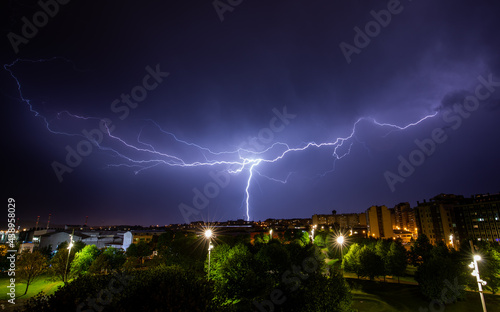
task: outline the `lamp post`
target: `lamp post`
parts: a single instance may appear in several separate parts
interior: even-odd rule
[[[206,230],[205,232],[205,236],[208,240],[209,243],[208,248],[209,257],[208,266],[208,279],[210,276],[210,266],[211,250],[213,247],[213,245],[211,243],[212,231],[210,230]]]
[[[341,252],[341,266],[342,264],[343,258],[343,251],[344,237],[341,233],[338,237],[337,235],[336,241],[339,246],[340,246]],[[342,266],[341,267],[342,277],[343,275],[343,273]]]
[[[318,225],[313,225],[311,232],[311,242],[314,243],[314,232],[317,226]]]
[[[478,284],[478,288],[482,305],[483,311],[483,312],[487,312],[482,287],[488,283],[480,278],[478,264],[477,266],[477,261],[481,261],[481,257],[478,255],[474,255],[473,258],[473,262],[470,263],[469,266],[473,270],[472,275],[475,276]],[[471,240],[470,243],[471,247],[473,254],[474,252],[474,248]]]
[[[271,228],[269,232],[270,238],[271,241],[273,237],[272,235],[273,231]]]
[[[70,236],[70,242],[68,248],[68,255],[65,270],[65,282],[67,282],[67,273],[69,261],[71,249],[73,245],[73,240],[74,230],[73,228],[72,234]]]

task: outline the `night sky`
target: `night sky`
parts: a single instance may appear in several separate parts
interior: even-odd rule
[[[37,1],[7,1],[2,10],[2,55],[1,82],[5,197],[15,197],[18,218],[23,222],[34,222],[39,214],[44,225],[50,212],[54,224],[82,224],[88,214],[90,225],[122,224],[159,225],[197,221],[307,217],[317,213],[362,212],[372,205],[387,205],[428,199],[440,193],[471,194],[500,192],[500,35],[500,5],[495,1],[215,1],[73,1],[48,8],[53,16],[46,20]],[[37,33],[22,24],[33,19],[34,15],[39,17]],[[86,130],[93,135],[92,143],[84,136]],[[24,29],[32,37],[20,40]]]

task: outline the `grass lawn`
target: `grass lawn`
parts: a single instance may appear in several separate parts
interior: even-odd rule
[[[414,279],[413,277],[409,276],[403,276],[399,278],[400,283],[403,284],[407,284],[418,285],[418,284]],[[349,272],[344,272],[344,277],[348,278],[357,279],[357,275],[355,273]],[[386,277],[386,282],[389,283],[398,283],[398,277],[394,276],[392,277]],[[376,276],[375,281],[381,282],[385,281],[383,277],[377,277]],[[369,280],[366,278],[359,278],[362,280]]]
[[[347,280],[351,286],[353,297],[353,307],[361,312],[366,311],[374,312],[385,311],[389,312],[432,311],[441,311],[441,307],[437,303],[433,310],[429,305],[431,301],[422,296],[419,291],[418,286],[412,285],[399,284],[349,279]],[[479,293],[468,292],[466,296],[466,300],[445,306],[442,311],[451,312],[459,312],[482,311]],[[488,312],[500,312],[500,296],[490,295],[486,294],[485,299]]]
[[[58,286],[63,284],[63,282],[57,282],[49,281],[46,276],[43,275],[30,285],[27,294],[23,295],[26,288],[26,284],[16,280],[16,306],[20,306],[23,302],[39,293],[40,291],[44,291],[47,294],[52,294],[56,291]],[[9,280],[10,278],[5,274],[0,275],[0,288],[2,291],[0,294],[0,303],[4,305],[6,308],[10,308],[14,306],[6,301],[11,298],[7,294],[7,287],[10,283]]]

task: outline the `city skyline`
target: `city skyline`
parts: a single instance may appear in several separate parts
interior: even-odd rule
[[[340,210],[333,209],[322,213],[312,211],[312,216],[299,216],[283,218],[277,217],[272,217],[260,220],[229,219],[225,220],[192,220],[188,223],[174,223],[136,224],[132,223],[128,224],[114,224],[110,223],[100,224],[94,224],[88,221],[90,216],[85,216],[84,222],[68,223],[54,222],[52,213],[46,216],[38,216],[32,220],[20,220],[18,227],[20,231],[35,229],[61,229],[69,227],[83,227],[96,229],[100,228],[105,229],[108,227],[129,227],[158,228],[180,225],[189,225],[202,223],[205,224],[212,224],[227,223],[243,221],[253,223],[259,223],[271,220],[311,220],[312,223],[315,223],[315,217],[330,216],[336,216],[359,215],[367,214],[371,208],[380,207],[385,207],[390,210],[407,208],[412,211],[418,208],[431,203],[442,196],[449,196],[461,199],[463,205],[481,197],[492,197],[500,195],[500,192],[492,193],[475,194],[470,196],[466,196],[458,194],[447,194],[441,193],[425,199],[417,200],[415,205],[407,201],[398,203],[392,206],[385,204],[375,204],[361,210],[347,212]],[[403,227],[398,228],[397,224],[401,224],[408,221],[393,219],[393,229],[403,229]],[[396,218],[393,214],[390,218]],[[407,231],[413,231],[410,227]],[[416,219],[411,221],[415,223]]]

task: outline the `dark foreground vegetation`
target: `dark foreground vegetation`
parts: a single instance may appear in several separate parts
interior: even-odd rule
[[[75,244],[68,258],[68,247],[62,243],[55,256],[46,250],[39,250],[29,255],[24,253],[18,258],[19,281],[23,280],[27,287],[41,276],[63,284],[50,295],[41,292],[18,305],[17,311],[286,311],[351,311],[375,308],[369,304],[381,300],[355,300],[365,297],[367,291],[381,297],[398,291],[398,282],[414,283],[410,291],[414,298],[417,290],[419,303],[432,302],[438,306],[458,305],[470,296],[477,286],[468,266],[473,258],[470,249],[454,250],[443,244],[433,247],[425,236],[420,236],[409,248],[402,245],[400,241],[367,239],[348,239],[342,250],[336,243],[332,232],[318,231],[312,244],[307,232],[290,230],[273,239],[264,233],[255,237],[251,244],[249,236],[226,236],[219,233],[212,240],[213,248],[208,256],[208,241],[202,234],[166,232],[150,243],[131,244],[126,253],[111,247],[101,250],[91,245]],[[476,252],[484,258],[479,264],[482,278],[487,281],[486,291],[495,294],[500,284],[500,252],[498,244],[480,243]],[[356,279],[344,279],[344,272]],[[391,280],[392,284],[380,283],[387,278]]]

